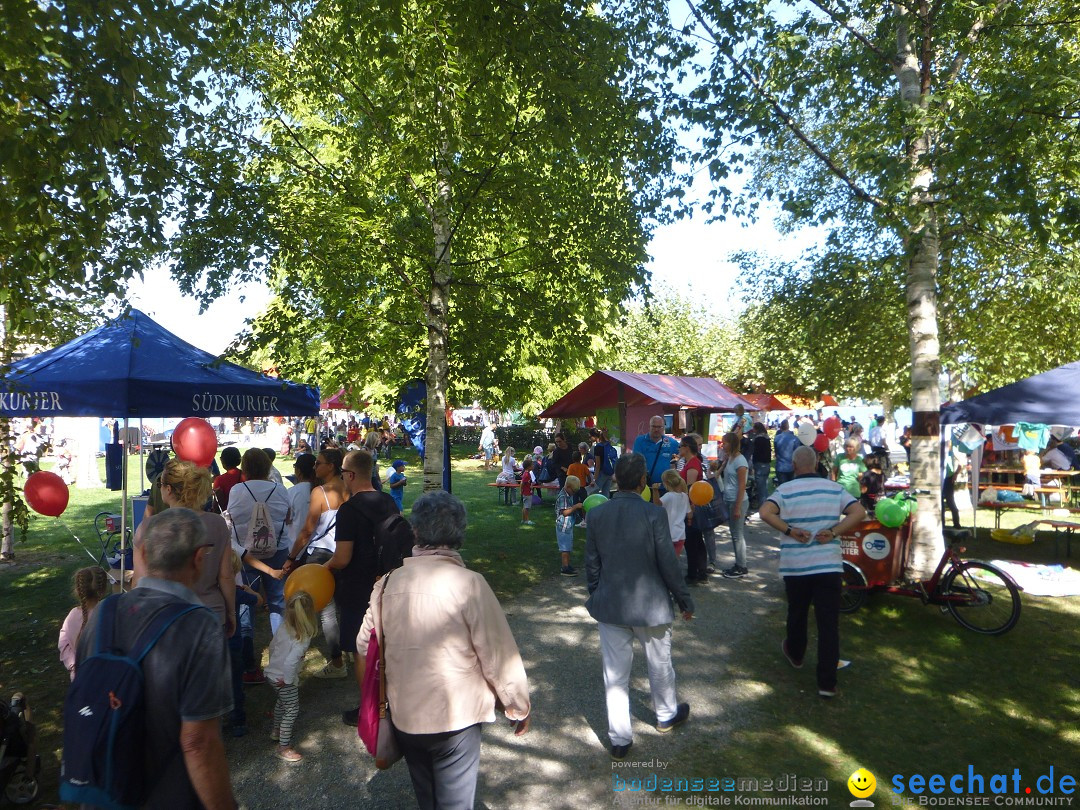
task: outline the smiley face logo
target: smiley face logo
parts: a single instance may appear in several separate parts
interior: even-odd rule
[[[872,773],[864,768],[860,768],[850,775],[847,783],[849,790],[854,797],[861,799],[866,798],[873,794],[876,788],[876,780]]]

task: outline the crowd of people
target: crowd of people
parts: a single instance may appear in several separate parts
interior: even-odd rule
[[[141,523],[135,542],[135,587],[102,612],[109,588],[105,572],[93,567],[76,573],[75,590],[79,603],[66,618],[59,640],[60,653],[77,689],[81,667],[95,655],[97,634],[108,633],[112,652],[124,652],[168,603],[187,603],[207,609],[169,625],[140,664],[147,677],[146,697],[155,725],[146,734],[160,776],[139,801],[143,807],[235,808],[221,736],[247,734],[243,685],[268,682],[276,693],[271,732],[273,756],[289,764],[303,761],[305,753],[295,745],[297,729],[303,724],[299,689],[301,662],[320,631],[326,643],[326,665],[315,678],[344,678],[351,656],[358,690],[362,689],[368,640],[376,624],[389,640],[383,651],[396,732],[421,806],[472,806],[479,760],[480,723],[494,721],[496,706],[525,734],[530,718],[528,683],[518,650],[497,600],[482,576],[466,569],[459,553],[467,524],[464,505],[446,492],[427,493],[414,501],[407,524],[394,497],[376,488],[376,458],[364,448],[343,454],[334,447],[294,460],[295,482],[291,490],[270,479],[270,461],[263,450],[226,448],[220,461],[225,470],[213,481],[208,470],[178,459],[169,461],[159,480],[164,507]],[[311,594],[300,589],[285,598],[284,580],[291,571],[310,562],[330,569],[336,582],[332,601],[317,612]],[[268,608],[270,639],[264,669],[255,647],[254,623],[263,604]],[[66,757],[89,756],[74,734],[65,737]],[[341,720],[355,727],[359,709],[344,710]],[[396,514],[408,535],[384,528]],[[393,487],[402,472],[397,464],[386,485]]]
[[[729,579],[748,576],[744,527],[776,487],[794,479],[794,450],[822,436],[822,419],[806,416],[794,418],[794,431],[785,418],[776,422],[772,438],[764,421],[754,421],[741,406],[736,406],[728,432],[723,436],[714,459],[705,458],[703,436],[692,431],[677,437],[667,434],[663,415],[650,417],[648,431],[637,436],[621,453],[636,452],[645,458],[649,498],[667,511],[670,533],[678,558],[685,559],[685,581],[693,586],[703,584],[716,572]],[[479,447],[487,469],[498,462],[497,484],[515,484],[520,488],[523,526],[533,527],[532,508],[542,502],[542,484],[557,485],[554,526],[562,576],[577,576],[572,559],[574,529],[588,529],[584,500],[595,493],[610,497],[615,465],[621,454],[602,425],[589,428],[587,438],[575,443],[570,430],[558,428],[547,448],[538,445],[518,460],[514,446],[507,447],[498,459],[498,433],[490,422],[481,435]],[[815,452],[815,474],[837,482],[870,512],[884,492],[890,453],[882,416],[876,416],[868,435],[856,420],[841,421],[841,433]],[[692,506],[688,491],[698,481],[708,482],[714,493],[709,507]],[[734,558],[724,568],[718,563],[717,535],[726,526]],[[906,450],[911,443],[907,429],[901,442]]]
[[[104,631],[120,648],[133,643],[170,603],[205,607],[169,625],[140,664],[147,679],[148,747],[161,767],[141,806],[234,808],[221,737],[247,734],[243,687],[267,681],[276,693],[268,753],[289,764],[311,755],[295,743],[305,721],[299,692],[301,663],[321,634],[325,663],[314,678],[347,678],[350,662],[361,698],[370,639],[379,638],[394,726],[420,807],[472,807],[480,759],[480,726],[501,711],[523,735],[532,719],[527,674],[504,614],[485,579],[462,562],[468,516],[460,499],[438,490],[415,499],[405,524],[400,493],[408,482],[403,461],[395,461],[385,482],[364,436],[365,447],[344,453],[327,442],[317,454],[295,456],[291,489],[274,479],[270,454],[259,448],[224,448],[219,476],[178,458],[168,462],[158,482],[161,503],[140,526],[135,539],[135,586],[106,611],[108,584],[101,569],[82,569],[74,579],[78,603],[64,622],[58,649],[75,683]],[[748,576],[744,526],[753,511],[781,535],[781,571],[788,599],[787,630],[780,653],[797,669],[806,657],[808,608],[813,604],[818,625],[817,684],[822,698],[837,695],[840,537],[866,515],[849,483],[867,473],[838,459],[834,475],[821,476],[822,457],[782,424],[771,442],[763,425],[738,412],[717,460],[705,460],[700,435],[668,436],[661,415],[620,454],[601,426],[577,444],[563,431],[518,462],[509,446],[501,456],[501,471],[522,488],[522,522],[528,527],[537,483],[556,482],[555,527],[561,574],[573,577],[574,530],[585,529],[586,608],[598,624],[612,758],[624,759],[634,741],[628,701],[634,639],[645,651],[657,731],[665,734],[690,719],[690,705],[679,701],[671,658],[672,625],[677,615],[690,622],[695,610],[691,589],[717,571],[716,529],[726,524],[732,543],[733,563],[721,572],[729,580]],[[303,589],[285,597],[285,578],[306,563],[324,566],[335,578],[333,598],[321,609]],[[266,606],[270,641],[265,655],[256,649],[255,626]],[[690,489],[705,482],[713,491],[708,507],[689,500]],[[395,515],[407,531],[407,543],[387,539]],[[844,459],[859,452],[857,425],[846,436]],[[341,721],[356,726],[360,709],[346,706]],[[607,497],[585,514],[585,497],[596,492]]]

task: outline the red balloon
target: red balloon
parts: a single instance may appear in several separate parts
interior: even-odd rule
[[[28,478],[24,487],[24,495],[29,506],[40,514],[48,516],[59,517],[66,509],[69,499],[69,491],[68,486],[60,476],[52,472],[40,471],[33,474]]]
[[[824,452],[828,449],[829,441],[828,437],[823,434],[818,434],[813,443],[813,448],[819,452]]]
[[[215,430],[206,420],[196,417],[188,417],[181,421],[174,430],[172,438],[172,446],[174,451],[179,459],[189,461],[201,467],[209,467],[217,453],[217,435]]]
[[[830,441],[835,438],[840,434],[842,428],[842,421],[837,417],[833,416],[824,420],[822,427],[824,433]]]

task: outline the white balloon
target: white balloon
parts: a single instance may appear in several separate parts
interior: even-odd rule
[[[802,421],[799,426],[797,435],[802,444],[809,446],[813,445],[817,435],[817,431],[813,424],[808,421]]]

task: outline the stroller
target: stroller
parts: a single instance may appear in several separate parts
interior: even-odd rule
[[[15,693],[11,699],[10,705],[0,702],[0,784],[7,799],[15,805],[29,804],[37,797],[39,789],[38,778],[41,768],[40,758],[36,753],[36,731],[27,701],[22,693]]]

